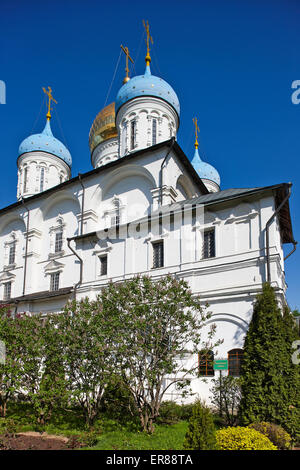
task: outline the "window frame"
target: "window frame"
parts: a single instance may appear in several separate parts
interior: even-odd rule
[[[155,145],[157,142],[157,136],[158,122],[156,117],[153,117],[152,120],[152,145]]]
[[[164,264],[165,259],[164,246],[164,240],[157,240],[152,242],[153,259],[152,262],[152,269],[156,269],[163,268],[165,263]],[[161,253],[158,252],[156,258],[156,249],[160,250],[159,249],[160,245],[162,248]]]
[[[105,253],[101,255],[99,255],[100,267],[100,276],[107,276],[108,272],[108,255],[109,254]],[[105,263],[104,261],[105,259]],[[103,269],[104,268],[106,269]]]
[[[8,249],[8,266],[15,265],[16,261],[16,240],[15,240],[9,244]]]
[[[227,352],[228,364],[228,376],[236,377],[240,377],[241,373],[241,369],[243,360],[244,350],[240,348],[235,348]],[[234,364],[231,363],[234,361]]]
[[[40,192],[43,192],[44,191],[45,175],[45,168],[46,167],[42,166],[40,168]]]
[[[60,229],[55,232],[54,248],[54,252],[55,254],[60,253],[63,251],[63,229]],[[59,237],[61,238],[58,238]]]
[[[26,193],[28,189],[28,166],[25,166],[23,172],[23,193]]]
[[[213,367],[214,359],[214,352],[211,350],[203,350],[198,352],[198,376],[201,377],[214,377],[215,375],[215,371]],[[202,368],[202,373],[201,371]]]
[[[136,119],[132,119],[130,122],[130,150],[134,150],[134,149],[136,145]]]
[[[6,301],[11,299],[12,287],[12,281],[7,281],[3,283],[3,300],[5,300]],[[8,291],[7,292],[8,285],[9,287]]]
[[[58,272],[50,273],[50,291],[53,292],[57,291],[59,290],[60,278],[60,271],[56,271]]]
[[[204,229],[203,235],[202,252],[202,259],[206,259],[215,258],[216,256],[216,232],[215,227],[209,227],[211,228]],[[206,241],[205,237],[209,234],[213,234],[213,244],[212,246],[213,250],[211,250],[211,241],[208,242],[208,245],[206,249]],[[210,252],[212,251],[213,253]]]

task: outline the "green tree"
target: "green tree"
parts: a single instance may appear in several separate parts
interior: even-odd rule
[[[59,328],[59,315],[49,315],[42,320],[40,333],[41,337],[41,351],[40,372],[37,378],[36,386],[33,391],[29,393],[29,397],[34,407],[38,423],[43,426],[50,420],[54,409],[67,407],[69,395],[63,360],[63,350],[61,338],[61,334]]]
[[[292,359],[294,351],[293,344],[300,339],[298,330],[293,313],[286,307],[283,313],[283,332],[286,348],[286,364],[284,372],[285,386],[286,386],[288,398],[287,403],[288,406],[285,414],[282,419],[281,426],[287,430],[294,440],[300,441],[300,365],[294,363]]]
[[[86,298],[78,302],[73,301],[66,306],[63,313],[57,317],[57,327],[59,332],[62,350],[63,364],[64,371],[68,379],[68,390],[73,403],[81,407],[85,416],[87,426],[91,426],[99,413],[103,395],[109,381],[110,377],[114,371],[112,356],[112,340],[114,333],[110,320],[107,316],[102,307],[101,300],[94,301],[90,301]]]
[[[295,384],[296,372],[292,379],[291,372],[295,366],[291,363],[291,336],[286,330],[287,323],[278,306],[274,290],[269,283],[265,283],[261,294],[258,295],[254,306],[253,314],[245,340],[241,384],[242,396],[240,408],[240,416],[243,423],[247,424],[257,421],[267,421],[284,426],[289,422],[294,401],[292,389]],[[290,432],[289,425],[285,429]]]
[[[189,426],[184,441],[184,446],[183,444],[185,450],[213,450],[217,449],[216,436],[216,432],[214,424],[213,417],[209,409],[199,401],[193,406],[192,416],[189,421]]]
[[[11,399],[18,393],[34,393],[36,389],[36,385],[40,374],[41,348],[40,338],[41,340],[40,329],[41,321],[39,315],[31,316],[24,314],[13,315],[8,308],[1,308],[0,313],[0,339],[5,345],[6,352],[5,359],[0,365],[0,410],[1,416],[6,417],[7,402]]]
[[[181,396],[189,392],[190,377],[196,373],[198,365],[196,360],[189,363],[187,368],[185,359],[187,355],[196,357],[197,352],[201,349],[210,349],[214,347],[212,340],[215,330],[213,325],[209,331],[205,343],[201,343],[201,329],[209,318],[210,314],[203,310],[198,297],[194,297],[186,282],[169,275],[157,281],[146,276],[142,277],[136,277],[123,283],[111,284],[101,292],[101,301],[114,329],[115,335],[114,341],[115,347],[114,364],[124,384],[132,395],[143,431],[153,433],[155,421],[159,415],[159,409],[164,395],[171,386],[175,387]]]

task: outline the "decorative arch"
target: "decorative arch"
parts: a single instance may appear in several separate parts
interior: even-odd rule
[[[46,219],[47,215],[52,208],[56,205],[58,205],[63,202],[68,201],[68,200],[74,202],[78,208],[78,212],[80,212],[80,203],[77,197],[73,194],[65,190],[66,191],[59,191],[53,194],[46,199],[41,205],[33,221],[33,226],[38,226]]]
[[[214,323],[223,321],[234,324],[240,328],[246,333],[248,329],[249,323],[244,319],[236,315],[231,314],[227,313],[216,313],[218,314],[213,314],[210,319],[205,323],[208,325]]]
[[[194,195],[190,188],[191,186],[191,185],[188,180],[188,179],[185,175],[181,174],[178,178],[176,184],[176,188],[188,197],[185,198],[190,199],[194,196],[192,195]]]
[[[16,214],[8,214],[3,217],[2,221],[0,221],[0,236],[4,235],[5,233],[5,229],[9,226],[13,224],[13,222],[17,222],[15,223],[17,224],[23,228],[17,228],[24,232],[26,231],[26,225],[23,219],[20,215]]]
[[[130,176],[138,176],[143,177],[149,181],[152,188],[156,188],[157,184],[152,174],[145,168],[138,165],[133,164],[129,164],[120,169],[116,169],[110,174],[110,178],[104,185],[102,189],[102,201],[109,190],[109,189],[119,181]]]

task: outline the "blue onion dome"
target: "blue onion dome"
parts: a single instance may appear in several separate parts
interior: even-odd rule
[[[220,187],[220,176],[217,170],[211,165],[201,160],[201,159],[198,152],[198,147],[197,149],[196,147],[194,156],[191,162],[192,165],[199,175],[201,179],[204,179],[209,180],[215,183]]]
[[[25,153],[36,151],[42,151],[56,156],[63,160],[70,168],[72,164],[72,160],[71,155],[69,151],[62,142],[61,142],[53,136],[50,125],[50,120],[48,117],[44,130],[39,134],[34,134],[30,136],[23,140],[19,147],[18,156],[19,156]]]
[[[154,96],[162,99],[173,107],[179,118],[180,112],[180,106],[178,98],[175,92],[167,82],[161,78],[151,74],[150,65],[147,63],[144,75],[136,76],[127,81],[118,92],[115,104],[116,115],[117,114],[122,105],[136,97],[145,96]]]

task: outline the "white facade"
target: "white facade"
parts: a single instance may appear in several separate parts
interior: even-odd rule
[[[289,184],[262,188],[226,190],[208,193],[217,189],[206,187],[175,140],[180,119],[173,107],[159,97],[144,97],[133,98],[118,110],[116,120],[118,139],[102,142],[93,152],[92,159],[95,169],[70,180],[70,168],[64,161],[45,152],[30,152],[19,156],[18,198],[25,198],[0,211],[0,299],[11,304],[16,312],[59,312],[70,298],[94,298],[108,282],[128,279],[137,274],[146,274],[158,279],[168,273],[175,274],[188,282],[194,294],[201,296],[204,306],[208,301],[212,319],[217,327],[217,338],[224,340],[215,357],[226,358],[229,350],[242,348],[244,338],[252,313],[253,302],[267,278],[267,262],[269,262],[271,281],[281,302],[285,302],[286,289],[282,243],[293,242],[289,214],[288,201],[273,218],[269,228],[269,247],[266,246],[266,226],[288,192]],[[194,379],[192,389],[202,397],[208,397],[210,384],[205,384],[199,379]],[[155,242],[163,242],[163,256],[161,265],[155,265]],[[24,191],[24,167],[29,168],[30,177]],[[45,168],[42,192],[40,170]],[[186,359],[196,363],[198,356]],[[177,398],[171,391],[168,398]]]
[[[166,102],[157,98],[148,96],[144,97],[138,97],[130,101],[123,105],[117,114],[116,119],[116,126],[118,130],[119,138],[119,156],[122,157],[130,152],[137,151],[167,140],[176,135],[179,123],[177,114],[172,106]]]
[[[25,153],[18,158],[18,175],[17,198],[28,197],[46,190],[63,182],[69,179],[71,174],[70,168],[64,161],[49,153],[38,151]]]

